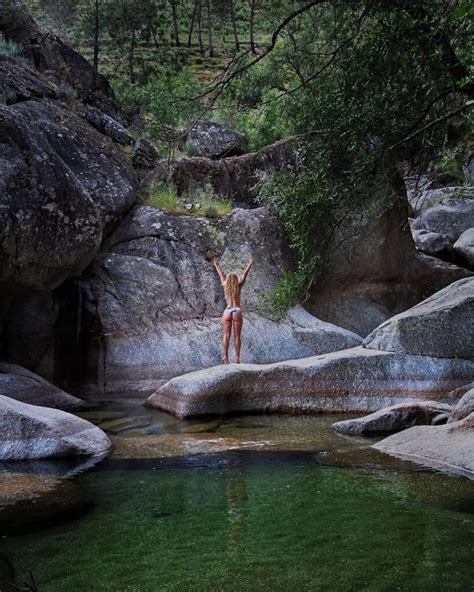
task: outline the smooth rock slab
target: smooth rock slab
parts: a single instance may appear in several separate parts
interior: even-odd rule
[[[465,278],[453,283],[412,308],[389,319],[374,330],[364,341],[365,347],[389,351],[446,358],[463,358],[470,359],[474,358],[474,278]]]
[[[412,427],[416,425],[431,425],[432,421],[436,419],[441,415],[445,415],[447,420],[447,413],[452,409],[450,405],[434,401],[414,401],[382,409],[366,416],[333,423],[333,427],[336,432],[353,435],[369,434],[390,433],[398,431]]]
[[[63,411],[25,404],[7,397],[0,395],[0,432],[2,436],[0,442],[0,460],[13,460],[36,459],[54,457],[97,455],[106,453],[111,445],[110,440],[103,431],[85,420]]]
[[[463,420],[441,426],[417,426],[393,435],[372,446],[378,450],[391,455],[407,459],[437,468],[446,468],[463,472],[469,472],[474,478],[474,412]]]
[[[223,365],[183,375],[170,380],[149,397],[147,405],[169,412],[179,417],[237,412],[372,412],[384,407],[414,400],[442,400],[447,392],[468,381],[474,370],[474,361],[456,359],[450,360],[421,356],[414,356],[370,350],[360,347],[302,359],[263,365]]]
[[[52,384],[36,374],[20,366],[4,362],[0,362],[0,394],[24,403],[65,410],[77,410],[88,406],[84,401],[69,394]]]

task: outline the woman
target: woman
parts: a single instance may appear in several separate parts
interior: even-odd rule
[[[228,273],[226,277],[220,266],[219,260],[215,259],[213,263],[219,275],[221,283],[223,287],[227,305],[222,317],[223,337],[223,360],[224,364],[229,364],[229,356],[228,356],[231,333],[233,327],[236,356],[236,363],[240,363],[241,339],[241,333],[243,318],[240,305],[241,295],[241,290],[246,281],[248,275],[253,264],[253,257],[250,257],[249,263],[240,278],[235,272]]]

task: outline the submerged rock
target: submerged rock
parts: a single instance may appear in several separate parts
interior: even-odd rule
[[[85,402],[65,392],[36,374],[26,369],[16,365],[4,362],[0,362],[0,394],[24,403],[65,410],[75,410],[82,409],[88,405]]]
[[[364,346],[369,348],[420,355],[434,356],[444,358],[463,358],[470,359],[474,358],[474,278],[466,278],[455,282],[414,307],[390,319],[375,329],[364,341]]]
[[[474,473],[474,412],[464,419],[440,426],[416,426],[389,437],[374,445],[376,449],[391,455],[407,459],[437,468],[446,468]]]
[[[387,406],[415,400],[442,400],[450,390],[466,382],[474,371],[474,361],[455,359],[451,360],[431,357],[384,352],[357,347],[351,349],[308,358],[263,365],[224,365],[183,375],[170,380],[149,397],[147,405],[170,412],[179,417],[205,414],[255,411],[260,412],[283,412],[287,411],[308,412],[371,412]]]
[[[196,156],[208,157],[212,159],[245,154],[248,150],[246,137],[242,134],[214,122],[201,120],[193,123],[186,132],[185,148]]]
[[[85,420],[60,410],[25,404],[7,397],[0,395],[0,432],[2,436],[0,443],[0,460],[16,460],[105,454],[109,449],[111,444],[107,436],[98,428]]]
[[[406,429],[415,425],[430,425],[435,421],[439,421],[440,416],[444,416],[446,421],[448,416],[447,413],[453,408],[449,405],[434,401],[413,401],[385,408],[363,417],[337,422],[332,425],[336,432],[353,435],[386,433],[394,432]]]

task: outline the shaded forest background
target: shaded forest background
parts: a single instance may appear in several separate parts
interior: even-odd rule
[[[182,151],[182,131],[199,117],[216,121],[246,134],[252,151],[289,135],[298,138],[296,168],[261,181],[260,194],[262,201],[271,201],[278,209],[299,262],[298,269],[283,280],[273,299],[273,306],[282,310],[304,297],[317,274],[321,258],[321,246],[314,245],[315,228],[322,222],[335,226],[379,203],[401,196],[400,178],[407,174],[445,176],[445,183],[463,185],[465,162],[473,144],[473,32],[474,8],[469,0],[368,0],[352,2],[314,0],[310,2],[257,0],[27,0],[28,7],[42,28],[58,35],[92,62],[98,71],[108,77],[118,99],[136,115],[141,134],[155,141],[163,157],[194,156]]]

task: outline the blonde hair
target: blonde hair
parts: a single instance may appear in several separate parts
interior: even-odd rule
[[[231,298],[238,296],[239,292],[239,279],[236,273],[230,272],[232,273],[227,274],[225,281],[224,290],[225,294]]]

